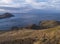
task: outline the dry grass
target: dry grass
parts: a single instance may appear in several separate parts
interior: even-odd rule
[[[0,35],[0,44],[60,44],[60,26],[58,26],[56,27],[42,30],[31,30],[27,29],[15,31],[11,31],[5,32],[1,34]]]

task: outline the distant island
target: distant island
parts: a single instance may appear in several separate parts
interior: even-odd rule
[[[9,18],[15,16],[10,13],[5,13],[1,15],[0,14],[0,19]]]

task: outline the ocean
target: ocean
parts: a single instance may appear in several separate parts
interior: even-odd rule
[[[58,13],[49,13],[51,14],[45,13],[40,14],[38,13],[39,14],[35,13],[13,13],[14,17],[2,19],[0,19],[0,30],[9,30],[12,26],[16,26],[21,27],[26,26],[30,24],[39,24],[40,21],[45,20],[55,20],[60,21],[60,14]]]

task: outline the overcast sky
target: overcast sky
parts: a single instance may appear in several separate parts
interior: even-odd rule
[[[12,12],[16,13],[23,12],[27,12],[33,9],[37,9],[46,10],[53,10],[51,9],[56,10],[60,10],[60,0],[0,0],[0,12]]]

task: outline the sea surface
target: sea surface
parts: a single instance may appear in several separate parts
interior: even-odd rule
[[[30,24],[39,24],[40,21],[45,20],[55,20],[60,21],[60,14],[58,13],[52,13],[48,14],[50,13],[43,13],[41,14],[37,13],[39,14],[35,13],[31,14],[33,13],[13,13],[15,14],[11,13],[15,16],[14,17],[2,19],[0,19],[0,30],[9,30],[12,26],[16,26],[20,27],[29,25]]]

